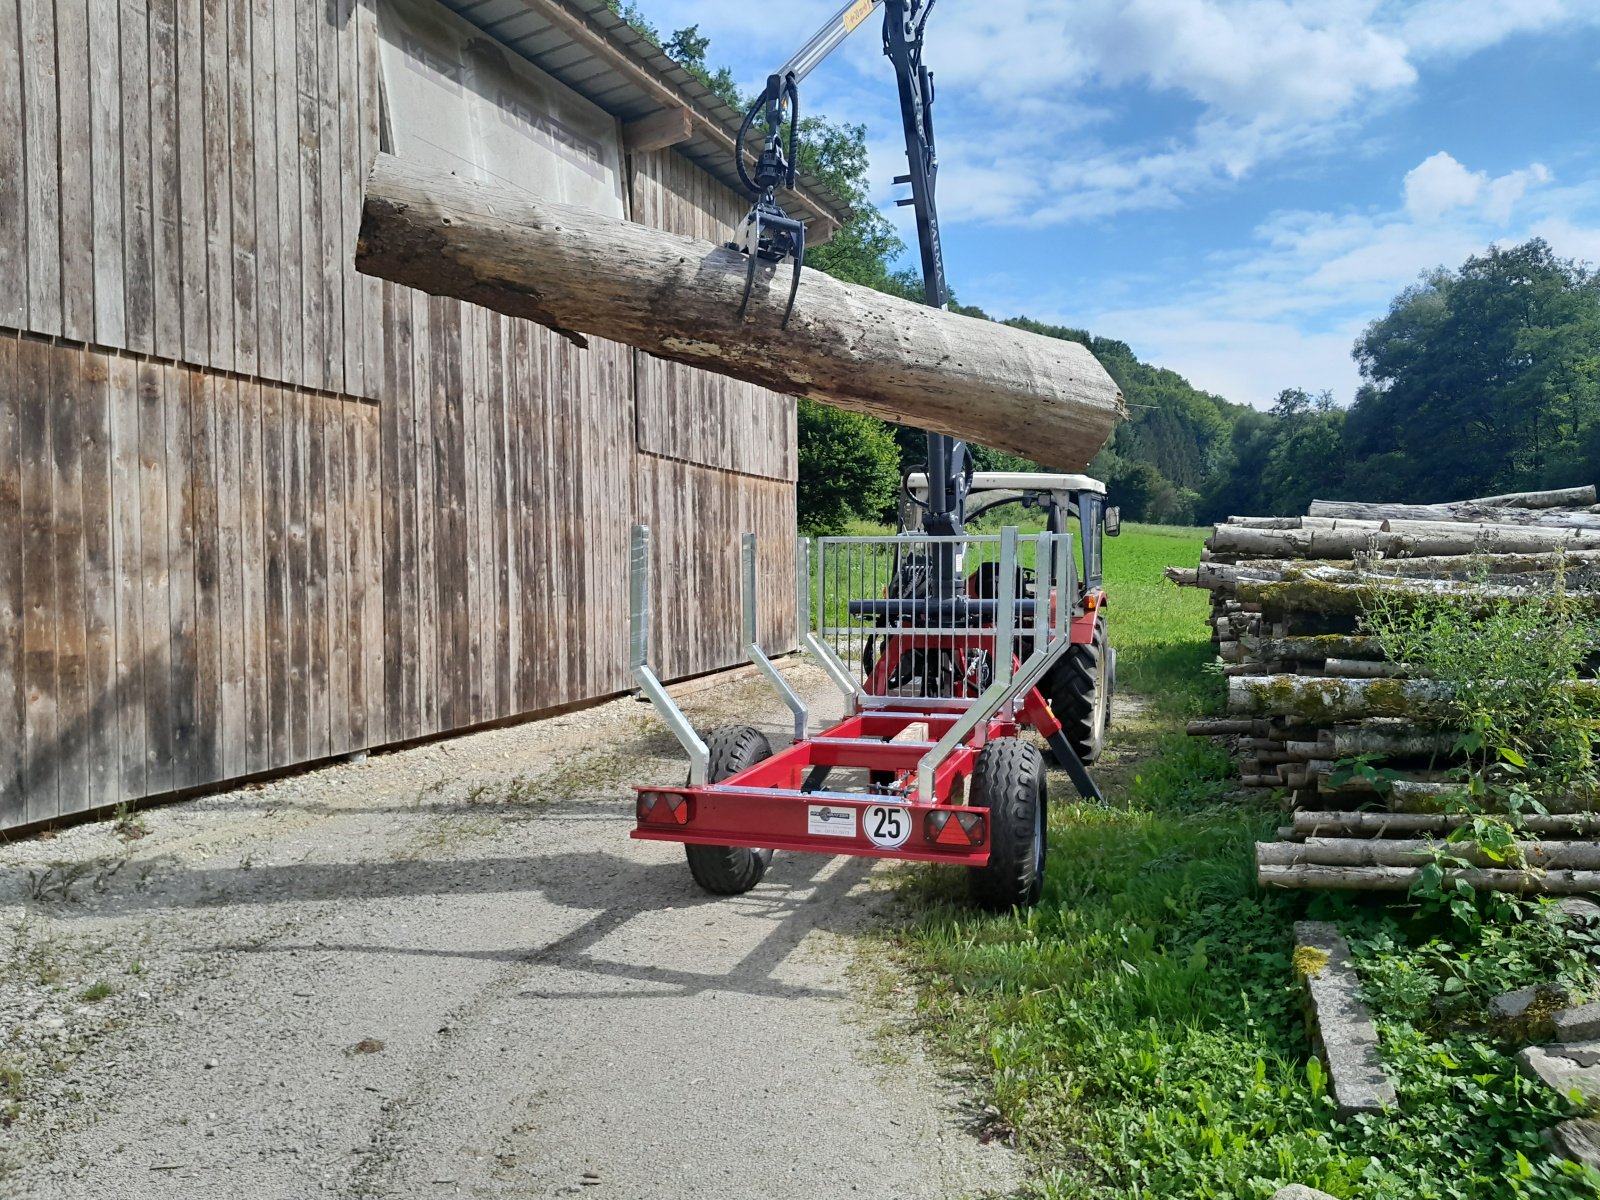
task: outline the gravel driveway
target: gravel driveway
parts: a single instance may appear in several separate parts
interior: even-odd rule
[[[678,846],[631,841],[631,783],[682,779],[683,756],[646,706],[626,699],[583,712],[342,765],[0,847],[0,903],[10,944],[0,985],[0,1105],[5,1106],[0,1193],[58,1198],[545,1197],[974,1197],[1012,1194],[1023,1177],[1012,1151],[979,1138],[966,1090],[921,1058],[905,993],[853,934],[894,917],[894,903],[865,861],[780,853],[764,883],[746,897],[713,901],[693,887]],[[781,743],[788,716],[757,679],[718,686],[684,702],[699,726],[754,720]],[[819,672],[793,666],[791,676],[825,720],[840,710]]]

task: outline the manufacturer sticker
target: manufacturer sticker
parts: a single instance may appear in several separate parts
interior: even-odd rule
[[[823,805],[808,805],[808,834],[850,838],[855,836],[857,831],[856,812],[854,808]]]
[[[905,843],[911,831],[911,814],[905,806],[891,804],[877,804],[863,810],[863,828],[869,840],[876,846],[886,849],[897,848]]]

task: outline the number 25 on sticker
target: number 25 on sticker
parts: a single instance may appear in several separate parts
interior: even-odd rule
[[[904,806],[882,804],[868,807],[863,813],[863,827],[870,841],[880,848],[890,849],[899,847],[907,840],[911,827],[911,814]]]

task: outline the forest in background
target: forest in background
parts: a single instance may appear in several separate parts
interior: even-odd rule
[[[1454,269],[1441,266],[1395,297],[1386,314],[1370,323],[1352,349],[1364,383],[1346,404],[1310,380],[1289,380],[1265,409],[1198,389],[1174,371],[1143,362],[1125,342],[1016,315],[1003,323],[1086,345],[1121,387],[1130,414],[1089,468],[1129,520],[1186,525],[1209,523],[1233,514],[1299,512],[1312,498],[1424,503],[1465,496],[1593,483],[1600,474],[1600,277],[1586,265],[1556,257],[1544,241],[1536,239],[1510,248],[1492,246]],[[922,464],[922,434],[802,399],[799,405],[799,513],[801,526],[813,532],[837,532],[854,520],[891,520],[900,473]],[[908,251],[868,194],[866,128],[810,116],[801,121],[801,164],[851,205],[855,215],[827,245],[808,250],[806,263],[840,278],[921,301],[920,273],[897,267]],[[612,1],[617,11],[738,110],[748,106],[728,69],[708,66],[708,42],[694,25],[664,37],[631,5]],[[973,447],[978,469],[1050,468],[981,447]],[[985,320],[993,316],[952,299],[951,309]]]

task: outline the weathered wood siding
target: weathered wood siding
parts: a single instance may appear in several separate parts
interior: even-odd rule
[[[670,678],[740,662],[737,540],[748,529],[763,538],[762,635],[773,650],[793,644],[794,403],[603,343],[583,352],[541,327],[367,279],[351,269],[362,178],[378,143],[378,54],[374,8],[344,0],[23,0],[0,11],[0,111],[11,111],[0,178],[0,827],[10,827],[608,695],[627,688],[627,531],[636,518],[655,528],[658,668]],[[668,150],[630,164],[633,218],[717,237],[741,209],[737,198]]]

